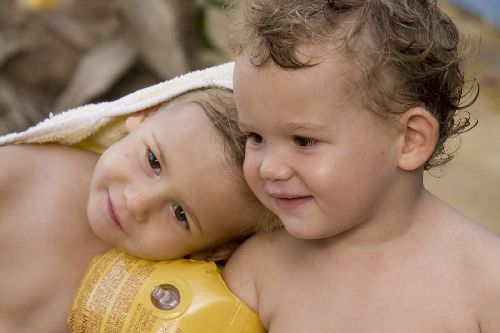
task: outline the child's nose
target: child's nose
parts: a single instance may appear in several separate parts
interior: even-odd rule
[[[271,181],[280,180],[284,180],[288,179],[292,176],[293,172],[284,156],[278,152],[270,149],[264,154],[260,168],[260,174],[263,179]]]
[[[148,217],[158,204],[160,200],[160,194],[157,189],[154,188],[154,186],[149,187],[143,186],[131,185],[126,188],[124,194],[126,202],[127,208],[134,217],[138,222],[143,222],[147,221]]]

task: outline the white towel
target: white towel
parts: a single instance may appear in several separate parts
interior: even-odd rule
[[[90,104],[71,109],[48,118],[22,132],[8,134],[0,138],[0,145],[24,143],[46,143],[51,142],[69,145],[77,144],[95,134],[100,135],[96,132],[110,124],[113,120],[167,101],[181,94],[198,88],[213,87],[232,89],[232,76],[234,65],[233,61],[225,64],[191,72],[152,86],[141,89],[114,101]]]

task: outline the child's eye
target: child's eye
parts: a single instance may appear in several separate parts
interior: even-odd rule
[[[310,147],[315,145],[319,142],[317,140],[312,138],[300,136],[294,136],[293,139],[294,143],[299,146],[302,147]]]
[[[255,133],[250,133],[246,135],[247,142],[248,142],[255,145],[261,144],[263,142],[263,138],[259,135]]]
[[[146,156],[148,161],[149,166],[153,169],[156,174],[160,174],[159,173],[161,170],[161,165],[154,153],[152,152],[150,148],[147,148],[146,152]]]
[[[172,210],[175,217],[178,222],[187,230],[191,229],[190,228],[187,218],[187,217],[184,210],[181,206],[177,204],[173,204],[172,206]]]

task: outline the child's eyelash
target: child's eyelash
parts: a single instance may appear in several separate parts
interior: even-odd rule
[[[189,231],[190,229],[190,225],[186,214],[184,210],[180,205],[176,204],[175,203],[172,207],[172,210],[175,217],[178,222],[183,225],[184,228]]]
[[[148,146],[146,149],[146,156],[148,163],[151,168],[152,169],[156,171],[161,170],[161,165],[159,161],[156,156]]]
[[[293,139],[294,143],[301,147],[311,147],[318,144],[319,142],[319,141],[313,138],[301,136],[295,136],[291,139]]]
[[[257,134],[252,132],[253,133],[250,133],[246,134],[246,141],[251,143],[254,144],[258,144],[262,143],[263,139],[262,136],[261,136]]]

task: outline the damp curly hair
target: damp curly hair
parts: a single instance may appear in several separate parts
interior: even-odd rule
[[[298,50],[300,46],[332,42],[344,53],[346,62],[353,74],[353,80],[348,86],[356,95],[368,109],[382,116],[403,112],[411,107],[424,106],[439,122],[439,138],[433,153],[425,164],[425,169],[444,165],[453,158],[454,151],[447,149],[445,143],[449,138],[457,136],[475,126],[477,122],[471,122],[469,113],[465,110],[476,100],[479,90],[476,80],[466,82],[460,67],[464,57],[459,50],[463,46],[461,37],[455,24],[437,5],[436,0],[232,0],[229,6],[243,21],[236,25],[230,40],[231,49],[238,55],[244,52],[250,56],[253,64],[260,67],[271,60],[282,68],[293,70],[315,65],[299,56]]]

